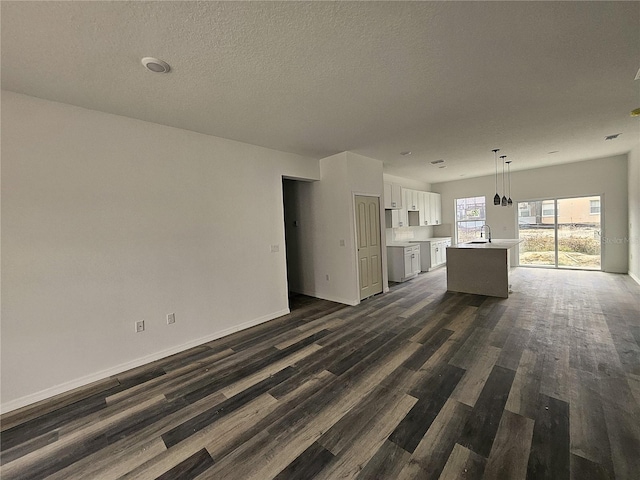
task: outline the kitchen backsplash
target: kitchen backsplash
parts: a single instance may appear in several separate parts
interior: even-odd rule
[[[433,227],[403,227],[399,228],[386,228],[386,243],[402,242],[418,240],[425,240],[433,237]]]

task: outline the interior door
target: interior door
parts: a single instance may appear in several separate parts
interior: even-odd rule
[[[358,250],[358,263],[360,283],[360,300],[382,292],[382,270],[379,198],[366,196],[355,196],[357,242]]]

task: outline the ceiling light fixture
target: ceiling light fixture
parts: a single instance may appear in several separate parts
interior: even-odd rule
[[[636,117],[640,116],[640,108],[636,108],[630,112],[630,116],[635,117]]]
[[[500,205],[500,196],[498,193],[498,178],[497,157],[497,152],[499,152],[499,149],[493,149],[494,154],[495,166],[495,187],[496,193],[494,197],[494,205]]]
[[[171,70],[170,65],[165,62],[161,60],[151,57],[143,57],[141,63],[150,71],[156,73],[167,73]]]
[[[507,206],[508,202],[506,197],[505,186],[505,161],[506,155],[504,155],[500,157],[502,160],[502,178],[503,194],[501,202],[501,206]]]
[[[511,198],[511,187],[510,164],[513,161],[506,161],[506,155],[499,156],[502,161],[502,187],[503,195],[501,197],[498,191],[498,153],[501,149],[493,149],[495,166],[495,185],[496,193],[494,197],[494,206],[513,206],[513,202]],[[504,183],[508,183],[508,192],[509,198],[507,198],[507,190]],[[508,172],[505,176],[505,164]],[[505,179],[508,177],[507,182]]]
[[[513,202],[511,198],[511,184],[510,167],[510,163],[512,163],[512,161],[506,161],[508,172],[508,189],[509,197],[507,201],[507,205],[511,207],[513,206]]]

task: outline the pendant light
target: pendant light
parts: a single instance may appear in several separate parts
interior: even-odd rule
[[[506,161],[508,173],[508,189],[509,197],[507,201],[508,206],[511,207],[513,206],[513,202],[511,198],[511,184],[510,167],[510,163],[513,161]]]
[[[505,194],[505,160],[506,156],[504,155],[500,157],[502,160],[502,173],[503,193],[501,204],[503,206],[507,206],[508,202]]]
[[[497,153],[500,149],[493,149],[495,162],[495,179],[496,193],[494,197],[494,205],[500,205],[501,199],[500,201],[500,196],[498,193],[498,176],[497,157]]]

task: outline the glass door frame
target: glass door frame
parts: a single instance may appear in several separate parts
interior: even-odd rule
[[[525,200],[519,200],[515,202],[516,210],[516,232],[518,232],[518,239],[520,239],[520,228],[519,215],[521,203],[542,202],[553,201],[554,209],[554,265],[549,265],[521,264],[519,246],[517,254],[517,265],[529,268],[548,268],[570,270],[593,271],[603,271],[604,257],[603,238],[605,238],[603,234],[605,217],[604,214],[604,205],[605,197],[603,193],[594,194],[563,196],[559,196]],[[600,263],[599,268],[582,268],[567,266],[559,266],[559,259],[558,210],[558,201],[572,199],[587,198],[589,197],[598,197],[600,202],[600,255]]]

